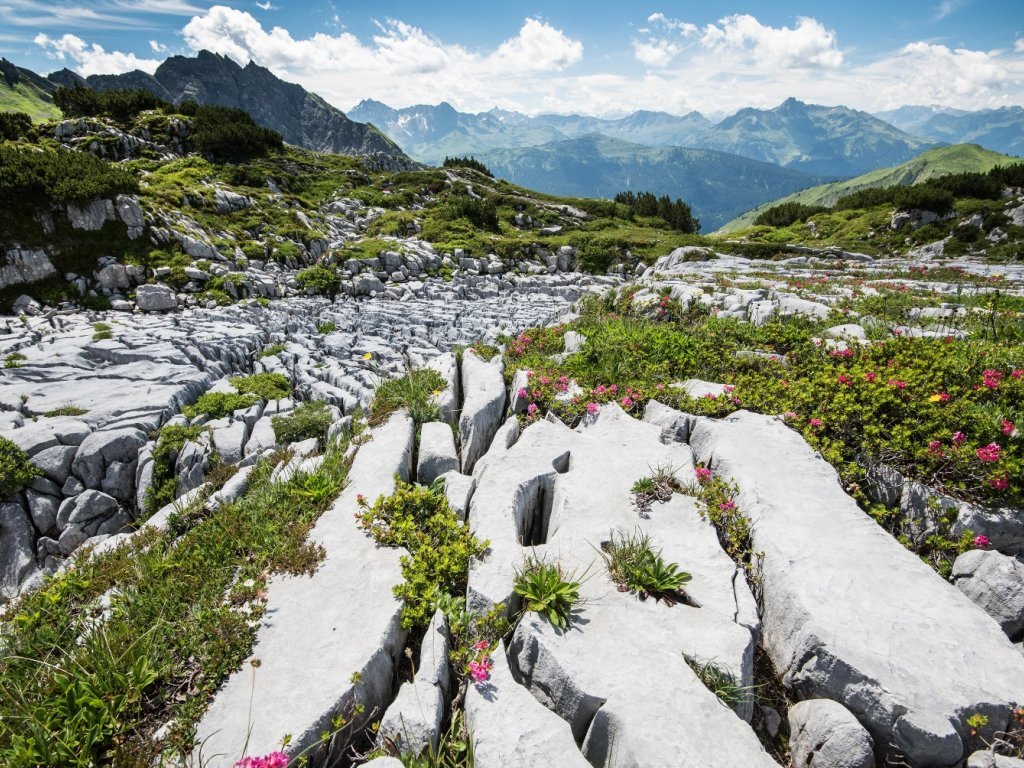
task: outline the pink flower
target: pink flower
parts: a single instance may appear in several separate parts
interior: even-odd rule
[[[843,385],[848,386],[852,384],[852,378],[844,374],[840,374],[837,378],[837,382]]]
[[[815,427],[822,427],[823,423],[822,419],[818,418],[813,418],[808,421],[810,426]]]
[[[973,543],[975,547],[980,548],[986,548],[990,546],[990,542],[987,536],[982,535],[978,535],[973,539]]]
[[[621,399],[620,403],[623,408],[627,410],[633,407],[634,401],[628,396]]]
[[[726,384],[727,385],[723,385],[723,388],[726,393],[732,393],[735,389],[734,385],[730,385]]]
[[[887,381],[888,385],[898,389],[905,389],[907,385],[904,381],[896,379],[891,379]]]
[[[1007,475],[999,478],[994,478],[989,481],[989,485],[994,489],[1000,491],[1005,491],[1009,486],[1009,481]]]
[[[1002,419],[1001,431],[1003,435],[1010,436],[1014,434],[1015,428],[1014,423],[1006,419]]]
[[[291,760],[284,752],[276,751],[260,757],[245,757],[234,764],[235,768],[286,768]]]
[[[699,482],[706,482],[710,480],[712,476],[712,473],[710,469],[703,467],[697,467],[695,471],[696,476]]]
[[[718,397],[715,393],[707,392],[703,397],[706,399],[714,400]]]
[[[532,397],[535,399],[541,399],[541,398],[543,394],[541,389],[535,389],[532,393]]]
[[[943,454],[941,442],[937,440],[929,441],[928,448],[928,452],[933,455],[942,456]]]
[[[605,393],[606,389],[607,388],[603,385],[599,385],[593,390],[595,395],[601,395]]]
[[[998,462],[1000,459],[1001,447],[995,443],[990,443],[990,444],[982,448],[977,449],[976,454],[979,460],[985,463],[991,463]]]
[[[517,392],[517,397],[525,399],[525,398],[529,397],[529,391],[525,388],[520,388]]]
[[[785,411],[783,415],[784,419],[789,420],[794,420],[799,418],[799,416],[796,412],[790,411]]]
[[[587,413],[590,415],[595,415],[599,412],[600,408],[599,404],[595,402],[588,402],[586,406]]]
[[[487,650],[489,647],[489,643],[485,640],[481,640],[473,646],[473,649],[478,651],[483,650]]]
[[[1003,374],[1000,371],[992,369],[985,369],[982,374],[983,378],[982,385],[987,388],[992,389],[998,388]]]
[[[490,672],[493,666],[492,662],[485,658],[480,661],[473,661],[469,662],[469,668],[470,676],[478,683],[484,682],[489,679]]]
[[[1012,378],[1017,379],[1021,379],[1024,374],[1024,369],[1014,369],[1011,374]]]
[[[665,389],[665,384],[663,383],[659,383],[655,385],[655,389],[660,391]]]
[[[527,412],[530,416],[534,416],[539,410],[539,406],[535,403],[530,403],[527,408]]]
[[[872,372],[869,372],[865,373],[865,378],[869,383],[873,383],[876,379],[876,374]]]
[[[943,403],[947,402],[952,398],[949,394],[944,392],[940,392],[933,396],[933,398],[937,398],[937,401]]]
[[[961,431],[957,431],[953,433],[951,440],[954,444],[959,445],[963,444],[966,440],[966,435]]]
[[[541,376],[540,379],[541,385],[547,386],[550,382],[550,378],[546,376]]]
[[[613,384],[608,387],[608,391],[613,395],[617,394],[618,390],[617,384]]]
[[[831,351],[831,356],[837,358],[849,358],[853,357],[854,353],[852,349],[847,348],[840,350],[836,349]]]
[[[728,501],[722,502],[718,505],[720,510],[726,511],[735,509],[735,505],[733,501],[729,500]]]

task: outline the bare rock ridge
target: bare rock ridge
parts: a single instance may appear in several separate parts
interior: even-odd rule
[[[90,86],[99,90],[115,88],[141,88],[174,103],[184,99],[244,109],[262,126],[278,131],[287,143],[313,150],[350,155],[378,155],[392,158],[395,170],[413,165],[398,146],[372,126],[351,120],[341,111],[297,84],[285,82],[266,69],[252,62],[242,67],[229,58],[203,50],[194,57],[172,56],[165,60],[152,75],[139,71],[116,75],[92,75],[84,80]]]

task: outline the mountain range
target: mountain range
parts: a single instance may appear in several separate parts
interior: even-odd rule
[[[517,149],[498,149],[484,153],[479,157],[496,175],[520,185],[558,195],[610,197],[627,189],[642,190],[684,199],[700,220],[703,232],[713,230],[735,216],[759,204],[784,194],[818,184],[828,179],[776,165],[714,150],[673,147],[648,147],[597,134]]]

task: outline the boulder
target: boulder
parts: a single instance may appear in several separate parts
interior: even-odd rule
[[[974,752],[967,761],[967,768],[1024,768],[1024,760],[997,754],[990,750]]]
[[[160,312],[173,310],[177,308],[177,300],[174,293],[170,287],[160,284],[143,284],[136,289],[136,302],[140,310],[147,312]]]
[[[56,497],[39,493],[33,490],[27,490],[26,494],[30,515],[33,523],[40,534],[45,534],[55,527],[60,500]]]
[[[79,524],[84,528],[97,519],[104,520],[114,514],[118,508],[118,501],[108,494],[94,490],[86,490],[77,496],[66,499],[61,504],[58,511],[56,522],[58,529],[62,531],[70,525],[75,523]]]
[[[86,437],[78,448],[72,464],[72,472],[88,488],[99,488],[106,474],[108,465],[113,462],[131,463],[137,460],[139,448],[146,443],[146,435],[143,430],[131,427],[93,432]]]
[[[446,497],[450,507],[456,514],[461,522],[466,520],[469,504],[475,485],[474,480],[472,476],[463,475],[456,470],[452,470],[441,475],[444,481]]]
[[[462,356],[462,377],[463,407],[459,425],[461,448],[462,473],[470,474],[476,462],[488,449],[501,421],[505,405],[505,387],[502,371],[502,358],[498,354],[490,361],[483,361],[472,349],[467,349]]]
[[[961,553],[953,564],[952,575],[954,583],[958,588],[997,622],[1011,639],[1019,639],[1024,632],[1024,562],[994,550],[975,550]]]
[[[443,422],[429,422],[421,426],[416,478],[418,483],[428,485],[441,475],[452,470],[459,470],[459,461],[452,430],[449,425]]]
[[[842,705],[827,699],[814,699],[797,703],[789,712],[790,737],[789,741],[793,765],[811,768],[875,768],[872,738],[852,714]]]
[[[0,502],[0,602],[16,598],[22,585],[32,577],[38,570],[34,556],[36,535],[32,522],[20,503]]]
[[[380,279],[372,274],[365,273],[354,276],[352,286],[352,296],[368,296],[372,294],[378,294],[384,292],[384,286]]]
[[[752,548],[763,555],[761,562],[763,644],[783,682],[799,697],[832,699],[846,706],[869,731],[883,754],[903,753],[914,766],[953,766],[962,761],[969,714],[986,714],[993,729],[1004,728],[1024,686],[1024,660],[995,622],[867,516],[843,490],[836,472],[799,435],[777,418],[739,411],[724,419],[693,418],[689,440],[698,458],[710,462],[715,473],[738,484],[737,506],[752,521]]]
[[[63,485],[70,473],[72,464],[78,449],[74,446],[54,445],[41,451],[32,457],[31,463],[41,469],[44,476],[59,485]]]
[[[441,409],[444,421],[454,426],[458,422],[459,402],[460,394],[458,365],[454,354],[446,353],[432,358],[426,363],[426,367],[435,371],[446,381],[445,389],[432,397],[432,401]]]

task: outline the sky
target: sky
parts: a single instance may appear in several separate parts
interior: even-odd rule
[[[618,116],[642,109],[721,116],[747,106],[771,108],[789,97],[825,105],[842,104],[872,113],[913,103],[972,109],[1024,104],[1024,0],[859,0],[855,2],[731,2],[680,0],[674,2],[491,0],[436,2],[250,0],[228,4],[189,0],[0,0],[0,56],[43,74],[66,66],[84,75],[154,70],[165,58],[209,49],[245,65],[251,60],[291,82],[297,82],[345,111],[368,97],[398,107],[447,101],[462,111],[476,112],[498,107],[532,114],[547,112]]]

